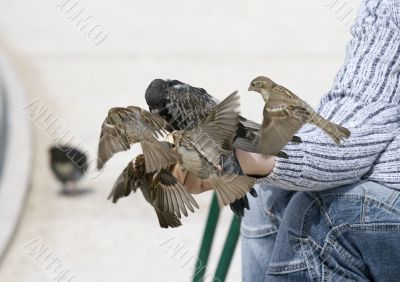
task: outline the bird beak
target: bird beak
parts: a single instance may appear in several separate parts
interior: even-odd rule
[[[251,85],[248,89],[248,91],[256,91],[254,87],[252,86]]]

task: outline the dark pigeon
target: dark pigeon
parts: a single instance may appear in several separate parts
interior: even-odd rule
[[[54,146],[50,148],[50,162],[51,168],[53,172],[56,177],[62,184],[65,190],[67,184],[74,184],[82,178],[88,168],[87,157],[84,153],[77,149],[72,147],[62,145],[64,146]]]

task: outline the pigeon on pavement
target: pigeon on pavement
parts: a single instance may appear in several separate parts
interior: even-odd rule
[[[86,154],[76,148],[69,146],[63,145],[61,146],[52,146],[49,151],[50,155],[50,165],[53,172],[56,177],[62,184],[65,191],[69,190],[67,186],[70,184],[75,185],[77,181],[81,179],[85,173],[88,167],[87,158]]]

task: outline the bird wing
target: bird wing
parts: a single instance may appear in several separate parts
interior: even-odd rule
[[[98,168],[101,169],[105,162],[109,160],[115,153],[130,149],[131,144],[140,142],[145,154],[147,172],[152,172],[159,168],[163,167],[176,162],[179,156],[170,149],[160,144],[157,138],[165,135],[166,131],[170,129],[169,125],[163,119],[148,112],[138,107],[132,106],[125,108],[120,108],[110,111],[108,116],[103,124],[100,138],[98,156]]]
[[[151,141],[143,141],[140,143],[144,154],[146,171],[148,173],[159,171],[164,168],[166,168],[174,164],[178,163],[181,159],[179,155],[176,151],[172,150],[167,142],[162,142],[155,140]]]
[[[291,116],[290,111],[287,107],[283,105],[280,107],[270,108],[266,105],[264,109],[264,118],[258,137],[258,142],[260,151],[267,155],[276,155],[283,149],[285,145],[291,141],[294,135],[305,123],[303,120],[294,118]]]
[[[113,203],[117,203],[117,201],[121,198],[129,196],[132,191],[135,192],[139,187],[139,182],[136,180],[139,180],[137,175],[135,172],[134,165],[133,161],[130,161],[124,170],[117,179],[108,197],[109,200],[112,200]]]
[[[173,130],[166,121],[159,116],[158,116],[147,111],[141,108],[134,106],[128,106],[127,109],[133,112],[139,113],[140,115],[141,122],[147,131],[153,133],[155,137],[163,136],[165,132],[170,132]]]
[[[97,166],[100,170],[106,162],[116,153],[123,151],[130,150],[130,143],[124,129],[119,127],[110,116],[108,116],[103,123],[101,131],[100,139],[98,149],[98,155]]]
[[[214,164],[218,165],[220,161],[220,155],[221,151],[230,151],[232,148],[233,137],[235,136],[239,119],[239,106],[240,106],[238,93],[235,91],[219,104],[214,109],[209,115],[201,124],[201,125],[191,130],[186,130],[182,136],[191,140],[191,142],[201,154]]]
[[[253,121],[249,120],[242,116],[239,116],[239,121],[248,129],[252,131],[258,131],[260,129],[261,125]]]
[[[153,114],[145,110],[141,109],[142,110],[141,115],[144,123],[149,131],[155,138],[148,140],[143,140],[140,142],[146,162],[146,172],[148,173],[158,171],[169,166],[177,163],[181,159],[178,153],[172,150],[172,149],[167,142],[161,142],[155,139],[161,136],[165,136],[166,132],[173,130],[165,120],[160,117]]]
[[[199,207],[195,200],[190,193],[188,193],[183,185],[179,183],[177,179],[172,175],[170,171],[164,169],[159,172],[155,177],[153,181],[154,185],[152,186],[154,187],[151,191],[151,197],[154,202],[154,207],[159,210],[166,213],[175,214],[181,219],[181,212],[186,216],[188,216],[187,208],[192,212],[194,212],[194,207],[199,208]]]
[[[234,202],[239,199],[245,196],[247,192],[249,192],[256,183],[256,179],[245,176],[234,175],[230,174],[226,174],[219,176],[215,174],[210,177],[210,179],[217,198],[220,209],[227,205]]]
[[[160,227],[165,229],[170,227],[172,228],[176,228],[182,225],[182,224],[177,215],[160,211],[156,209],[155,209],[159,222]]]

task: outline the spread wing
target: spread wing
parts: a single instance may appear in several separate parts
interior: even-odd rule
[[[197,150],[203,154],[203,156],[216,165],[219,165],[221,151],[230,151],[234,136],[235,136],[239,119],[239,107],[240,105],[237,91],[230,95],[223,101],[215,107],[213,111],[209,115],[202,123],[199,127],[185,131],[184,138],[190,139]]]
[[[249,130],[254,132],[258,132],[258,129],[259,131],[261,125],[253,121],[249,120],[242,116],[239,117],[240,122]]]
[[[139,113],[141,122],[148,132],[152,132],[155,136],[156,137],[163,136],[165,132],[170,132],[173,130],[167,122],[159,116],[151,113],[141,108],[134,106],[128,106],[127,109],[133,112]]]
[[[169,125],[163,119],[148,112],[138,107],[132,106],[125,108],[115,108],[111,109],[102,126],[98,152],[98,169],[101,169],[106,162],[116,153],[130,149],[131,145],[138,142],[157,142],[157,138],[164,135],[165,131],[170,129]]]
[[[109,200],[112,200],[113,203],[117,203],[119,199],[125,197],[129,196],[131,192],[136,192],[136,191],[139,187],[140,182],[138,181],[139,179],[137,175],[135,174],[134,169],[134,164],[132,160],[127,166],[117,179],[113,187],[113,188],[108,197]]]
[[[174,214],[181,218],[181,211],[185,216],[189,216],[188,215],[187,209],[194,213],[194,208],[200,208],[190,193],[188,193],[183,185],[179,183],[177,179],[173,176],[169,170],[162,170],[155,176],[153,189],[151,192],[151,197],[154,202],[154,206],[156,209],[167,213]]]
[[[292,140],[295,133],[307,122],[300,118],[295,118],[292,111],[301,110],[301,108],[295,108],[297,107],[283,105],[272,107],[266,105],[264,109],[264,118],[258,137],[258,144],[260,151],[267,155],[277,155],[284,147],[288,143]],[[303,114],[307,114],[306,110]]]
[[[112,118],[108,116],[103,123],[101,131],[100,139],[99,143],[98,152],[97,168],[101,169],[106,162],[116,153],[123,151],[130,150],[130,144],[124,128],[120,128]]]

